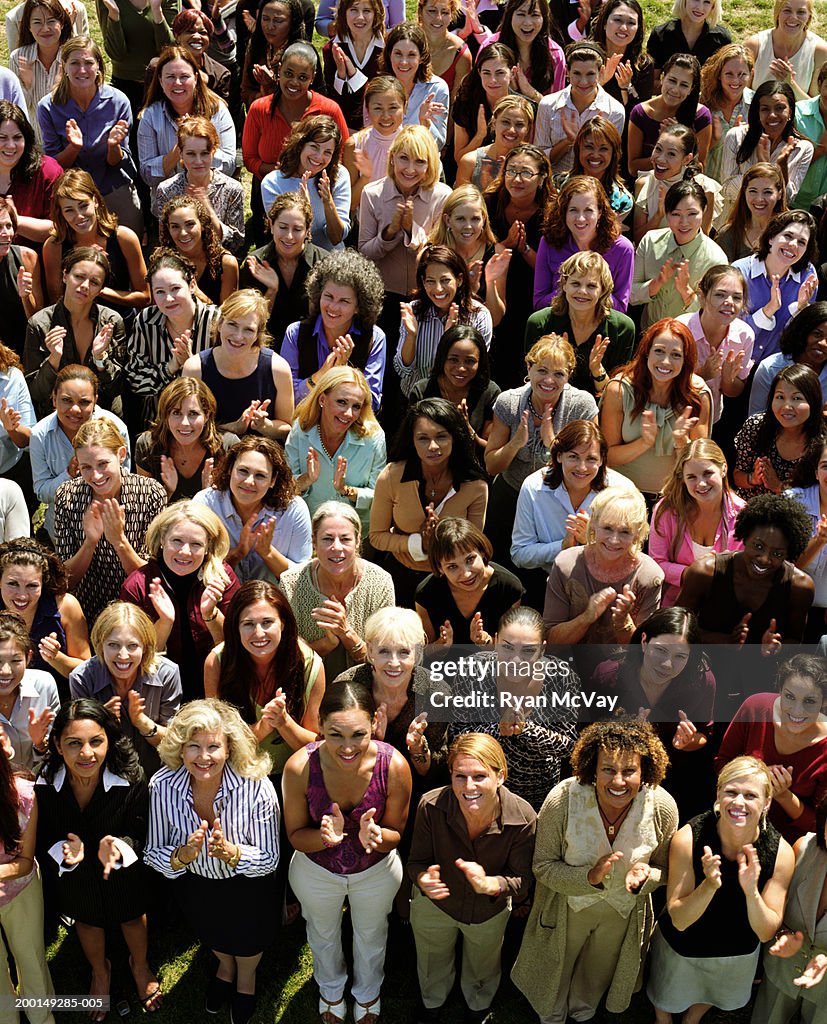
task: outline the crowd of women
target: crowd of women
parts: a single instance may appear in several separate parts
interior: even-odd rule
[[[406,13],[400,0],[184,0],[96,0],[97,45],[81,0],[25,0],[6,15],[10,67],[0,71],[0,1021],[16,1022],[9,998],[53,995],[43,925],[62,918],[89,965],[92,1020],[106,1019],[119,931],[140,1005],[159,1012],[167,979],[152,941],[175,917],[211,955],[204,1011],[246,1024],[257,1010],[257,966],[283,922],[304,918],[323,1024],[378,1024],[391,916],[408,925],[416,947],[417,1024],[439,1023],[457,980],[469,1024],[493,1020],[503,964],[543,1024],[624,1012],[643,985],[658,1024],[747,1006],[755,1024],[827,1021],[827,429],[827,41],[818,35],[813,0],[775,0],[771,26],[736,44],[716,0],[676,0],[670,21],[648,25],[638,0],[420,0]],[[43,1001],[26,1009],[29,1024],[54,1024]]]

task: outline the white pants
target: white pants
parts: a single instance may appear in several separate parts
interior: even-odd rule
[[[354,976],[352,995],[360,1003],[367,1004],[379,995],[383,979],[388,925],[387,918],[404,873],[401,862],[395,850],[367,870],[349,875],[335,874],[320,866],[303,853],[294,852],[289,869],[289,882],[301,905],[309,943],[314,959],[314,975],[323,999],[334,1003],[342,997],[347,983],[347,973],[341,937],[343,903],[347,897],[352,921]]]
[[[4,930],[8,950],[14,958],[18,977],[18,993],[12,986],[9,970],[6,944],[0,941],[0,995],[10,1001],[0,1010],[0,1024],[17,1024],[19,1017],[17,1011],[11,1008],[10,1000],[14,996],[40,997],[54,995],[54,989],[46,959],[43,935],[43,897],[39,873],[21,892],[8,903],[0,907],[0,923]],[[49,1008],[27,1008],[26,1015],[31,1024],[54,1024],[55,1019]]]

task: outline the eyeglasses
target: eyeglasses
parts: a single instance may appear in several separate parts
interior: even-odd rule
[[[513,180],[526,181],[531,181],[539,176],[539,172],[526,169],[514,169],[508,168],[505,172],[505,177]]]

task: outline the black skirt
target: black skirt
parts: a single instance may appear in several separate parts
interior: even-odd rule
[[[217,952],[234,956],[254,956],[262,952],[273,939],[281,923],[281,907],[276,905],[276,874],[252,877],[238,874],[226,879],[210,879],[188,872],[182,877],[174,882],[174,890],[185,919],[202,944]]]

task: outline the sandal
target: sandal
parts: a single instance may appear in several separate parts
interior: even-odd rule
[[[378,994],[374,999],[364,1005],[354,999],[354,1020],[355,1024],[379,1024],[381,1009],[380,997]],[[357,1007],[364,1012],[358,1014]],[[370,1009],[375,1006],[375,1010]]]
[[[337,1001],[331,1002],[326,1000],[320,996],[319,1001],[319,1012],[321,1024],[341,1024],[345,1019],[347,1012],[347,1006],[344,995]],[[343,1011],[341,1016],[334,1012],[333,1007],[341,1006]]]

